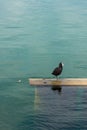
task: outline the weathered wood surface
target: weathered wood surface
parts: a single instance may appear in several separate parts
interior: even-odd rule
[[[63,86],[87,86],[87,78],[71,78],[57,79],[47,79],[43,78],[45,79],[41,78],[30,78],[29,80],[29,84],[33,86],[42,86],[40,85],[45,86],[50,86],[48,85],[54,86],[58,86],[56,85]]]

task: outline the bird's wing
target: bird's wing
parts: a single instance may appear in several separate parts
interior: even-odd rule
[[[56,73],[59,69],[57,66],[53,71],[52,73]]]

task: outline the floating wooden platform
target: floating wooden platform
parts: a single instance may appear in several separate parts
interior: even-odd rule
[[[56,79],[47,79],[43,78],[45,79],[41,78],[30,78],[29,81],[30,85],[37,86],[42,86],[40,85],[45,86],[87,86],[87,78],[70,78]]]

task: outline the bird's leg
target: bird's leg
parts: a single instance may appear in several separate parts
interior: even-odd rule
[[[57,81],[58,80],[58,76],[56,76]]]

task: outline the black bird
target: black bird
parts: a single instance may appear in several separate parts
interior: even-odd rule
[[[57,67],[53,70],[52,74],[57,77],[59,75],[60,75],[63,69],[64,64],[60,62],[58,67]]]

